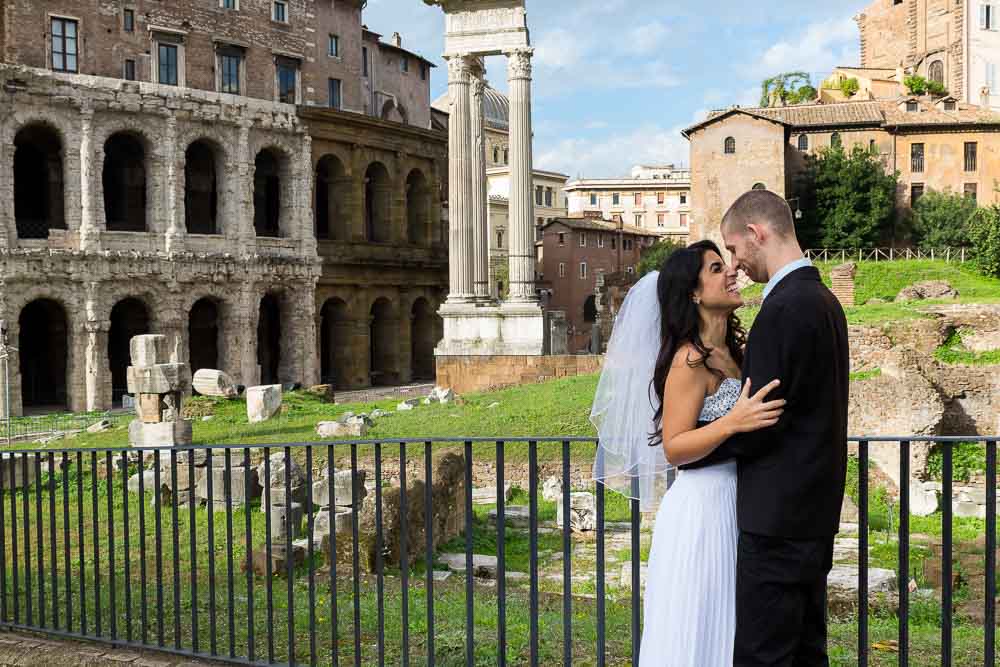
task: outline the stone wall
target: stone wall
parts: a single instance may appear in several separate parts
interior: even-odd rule
[[[437,385],[451,388],[458,394],[494,390],[524,384],[537,383],[559,378],[599,373],[604,356],[596,355],[563,355],[559,356],[527,356],[437,357]]]

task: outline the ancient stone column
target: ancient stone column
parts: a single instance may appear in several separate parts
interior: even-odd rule
[[[237,169],[235,189],[236,195],[232,223],[235,228],[235,235],[238,239],[241,250],[245,253],[251,253],[255,243],[253,197],[254,160],[255,156],[251,155],[249,134],[252,123],[248,121],[240,121],[237,144],[235,148]]]
[[[468,303],[474,299],[473,270],[473,241],[471,225],[472,217],[472,196],[470,92],[470,76],[471,58],[463,55],[448,56],[450,107],[449,132],[449,274],[450,292],[448,298],[449,303]]]
[[[296,327],[301,337],[301,343],[298,347],[302,356],[300,368],[301,374],[299,380],[304,386],[308,386],[320,383],[320,363],[318,351],[317,328],[315,324],[317,317],[315,297],[317,279],[304,283],[299,290],[296,323]]]
[[[510,235],[509,242],[509,302],[537,302],[534,281],[535,258],[534,243],[534,216],[532,148],[531,93],[531,47],[507,51],[510,98],[510,185],[509,218]]]
[[[100,230],[98,226],[97,217],[95,190],[99,185],[94,178],[94,168],[95,154],[93,144],[93,110],[88,108],[81,109],[80,156],[81,206],[79,236],[80,249],[85,252],[91,252],[100,250]]]
[[[84,357],[84,376],[85,404],[87,412],[107,409],[109,405],[105,390],[108,379],[108,366],[106,361],[110,323],[106,318],[101,317],[100,291],[101,283],[91,282],[86,284],[85,317],[84,327],[86,335]]]
[[[0,196],[2,200],[0,207],[0,248],[5,248],[14,245],[17,239],[14,197],[14,175],[13,162],[16,149],[13,142],[13,138],[7,133],[0,133]],[[0,392],[0,411],[2,411],[3,394]],[[2,364],[0,364],[0,386],[2,386]]]
[[[305,133],[302,137],[302,145],[300,155],[298,186],[300,190],[298,200],[301,223],[300,227],[302,252],[309,257],[317,254],[317,243],[315,229],[314,213],[312,204],[315,199],[313,188],[314,184],[312,160],[312,137]]]
[[[166,180],[163,206],[167,224],[165,235],[165,249],[168,254],[183,252],[186,231],[184,217],[184,207],[183,196],[178,197],[178,190],[183,187],[183,183],[178,180],[183,178],[183,168],[179,169],[177,143],[177,118],[171,114],[165,117],[165,135],[162,139],[163,143],[162,147]]]
[[[485,72],[480,60],[472,74],[470,93],[472,148],[472,174],[471,221],[472,225],[474,292],[477,301],[491,301],[489,286],[488,239],[488,202],[486,172],[486,147],[483,99],[486,83],[484,78]]]

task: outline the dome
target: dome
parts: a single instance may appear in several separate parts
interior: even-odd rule
[[[507,96],[487,85],[484,95],[484,114],[487,126],[493,129],[504,131],[509,131],[509,100]],[[447,92],[431,103],[433,108],[449,114],[449,96]]]

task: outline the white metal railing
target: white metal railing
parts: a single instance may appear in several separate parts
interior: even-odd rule
[[[846,262],[851,261],[884,261],[924,259],[963,263],[967,262],[970,258],[966,248],[947,248],[931,249],[909,248],[890,248],[846,249],[834,249],[830,248],[810,249],[805,250],[805,256],[817,262],[836,261]]]

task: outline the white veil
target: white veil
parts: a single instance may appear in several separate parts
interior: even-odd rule
[[[628,497],[639,500],[642,512],[655,511],[666,489],[669,466],[662,446],[650,446],[649,439],[655,427],[653,420],[659,402],[651,383],[660,346],[660,308],[657,295],[658,272],[650,272],[629,290],[615,322],[605,358],[590,417],[598,432],[599,441],[592,477],[607,487]]]

